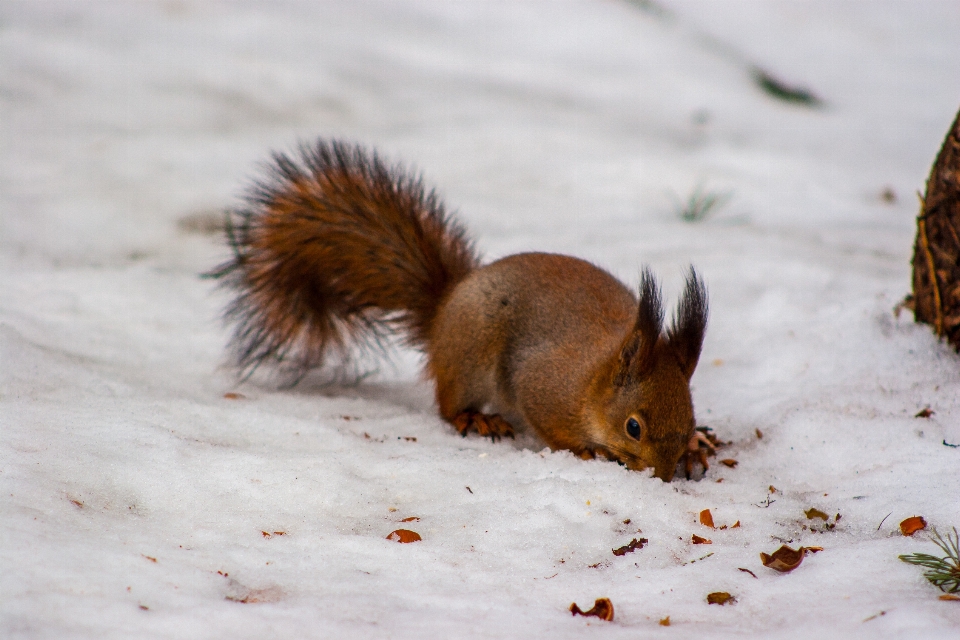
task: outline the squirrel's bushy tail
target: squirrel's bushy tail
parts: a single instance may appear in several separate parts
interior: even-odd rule
[[[331,349],[343,353],[351,342],[379,344],[384,335],[400,329],[411,346],[424,347],[442,298],[480,262],[460,225],[449,218],[434,191],[426,191],[420,179],[399,167],[388,167],[376,154],[343,142],[322,140],[310,146],[302,145],[296,157],[274,153],[267,177],[256,183],[245,198],[246,206],[229,217],[227,232],[235,257],[209,273],[237,293],[224,315],[236,327],[231,342],[237,365],[248,372],[265,362],[286,363],[302,373],[321,364]]]

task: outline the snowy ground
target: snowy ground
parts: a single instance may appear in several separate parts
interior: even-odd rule
[[[568,637],[958,637],[960,611],[896,555],[935,549],[922,535],[902,537],[896,523],[918,513],[941,530],[960,525],[960,450],[942,443],[960,443],[960,359],[926,329],[890,312],[908,290],[916,197],[960,101],[960,4],[944,2],[499,2],[274,4],[14,2],[0,4],[0,347],[0,636],[5,638]],[[266,378],[240,385],[222,365],[227,334],[217,319],[225,298],[197,275],[225,257],[219,240],[197,228],[233,203],[267,152],[320,134],[359,140],[418,167],[462,217],[489,259],[529,248],[565,252],[593,260],[634,284],[644,262],[660,273],[672,299],[687,263],[696,263],[710,285],[712,312],[703,358],[693,382],[699,420],[733,443],[720,454],[740,462],[734,469],[715,464],[702,481],[663,482],[607,463],[544,450],[531,436],[499,444],[458,436],[438,418],[415,354],[401,352],[360,384],[328,385],[322,373],[292,390],[279,390]],[[775,101],[752,84],[750,64],[813,90],[826,102],[819,110]],[[703,223],[682,222],[674,208],[699,185],[731,200]],[[784,542],[825,547],[790,574],[776,574],[758,560]],[[615,622],[570,617],[571,601],[587,609],[598,596],[614,601]],[[423,542],[400,545],[384,537],[401,526],[420,532]],[[803,514],[811,506],[842,517],[831,531]],[[646,548],[618,558],[610,553],[636,536],[650,539]],[[696,521],[706,507],[719,524],[743,523],[738,529],[709,530]],[[706,594],[733,593],[734,605],[707,605]],[[712,539],[711,546],[690,544],[693,533]]]

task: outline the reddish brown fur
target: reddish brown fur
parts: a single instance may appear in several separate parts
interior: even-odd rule
[[[239,226],[230,227],[230,238],[236,257],[211,273],[239,292],[225,316],[237,324],[232,343],[238,366],[249,370],[268,360],[292,362],[300,372],[321,365],[330,349],[344,350],[350,341],[378,341],[387,331],[404,330],[411,345],[423,348],[439,303],[452,287],[480,263],[459,227],[448,219],[435,193],[426,193],[419,180],[405,176],[401,169],[389,169],[374,155],[341,143],[319,141],[313,148],[301,147],[299,162],[276,154],[269,179],[258,184],[247,196],[247,207],[239,212]]]
[[[320,365],[330,349],[344,350],[351,341],[377,340],[387,332],[399,330],[427,355],[427,372],[435,380],[439,413],[464,433],[471,428],[491,437],[513,434],[511,424],[531,426],[552,448],[571,450],[586,457],[603,455],[637,470],[653,466],[657,476],[669,481],[695,430],[689,383],[701,350],[707,315],[706,291],[692,270],[671,328],[664,334],[659,289],[649,271],[643,274],[639,299],[610,274],[584,261],[566,256],[534,253],[514,255],[482,267],[460,228],[445,216],[441,203],[416,180],[356,147],[322,141],[301,151],[298,161],[275,155],[271,179],[256,186],[230,235],[236,258],[214,271],[238,292],[226,316],[236,323],[233,344],[240,367],[252,368],[267,360],[292,361],[302,371]],[[634,419],[641,435],[633,438],[627,425]]]

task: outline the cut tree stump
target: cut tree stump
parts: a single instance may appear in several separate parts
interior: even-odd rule
[[[945,337],[960,353],[960,113],[959,111],[936,159],[927,182],[926,196],[922,198],[912,262],[913,268],[913,296],[906,304],[912,303],[916,322],[930,323],[938,337]]]

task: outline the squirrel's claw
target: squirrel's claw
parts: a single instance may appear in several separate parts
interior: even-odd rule
[[[514,430],[512,426],[498,414],[492,415],[468,411],[460,414],[452,421],[453,425],[464,438],[470,430],[474,430],[482,437],[490,437],[494,442],[503,437],[515,438]]]

